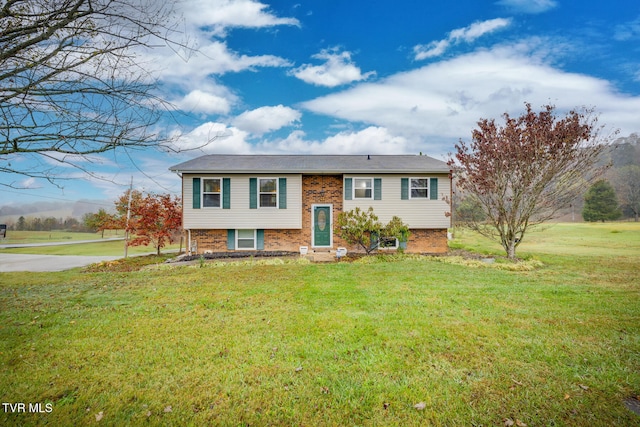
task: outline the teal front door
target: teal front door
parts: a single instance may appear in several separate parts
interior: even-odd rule
[[[313,218],[314,230],[313,247],[331,247],[331,214],[330,216],[331,208],[328,206],[315,206],[313,210]]]

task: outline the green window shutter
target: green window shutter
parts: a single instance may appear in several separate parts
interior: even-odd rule
[[[222,187],[222,205],[223,209],[230,209],[230,178],[223,178]]]
[[[193,178],[193,209],[200,209],[201,205],[201,182],[200,178]]]
[[[264,230],[262,229],[258,229],[256,232],[256,249],[259,250],[264,250]]]
[[[438,179],[436,178],[430,178],[430,183],[429,187],[430,197],[431,200],[438,200]]]
[[[352,200],[352,178],[345,178],[344,183],[344,199],[347,200]]]
[[[235,250],[235,230],[233,229],[228,229],[227,232],[227,249],[230,250]]]
[[[382,191],[381,186],[382,179],[380,178],[374,178],[374,200],[381,200],[382,196],[381,191]]]
[[[404,200],[408,200],[409,198],[409,179],[407,178],[401,178],[401,199]]]
[[[279,209],[286,209],[287,207],[287,182],[286,178],[279,178]]]
[[[257,200],[258,196],[257,189],[257,178],[250,178],[249,184],[249,198],[250,196],[249,207],[251,209],[257,209]]]

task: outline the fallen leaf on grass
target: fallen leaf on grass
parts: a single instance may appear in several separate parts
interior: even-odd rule
[[[589,387],[585,385],[580,384],[579,387],[584,390],[589,390]]]
[[[513,420],[509,418],[505,418],[504,421],[504,426],[507,427],[511,427],[515,425],[515,426],[520,427],[527,427],[527,424],[518,419],[516,419],[515,423]]]
[[[415,409],[420,410],[420,411],[425,409],[426,407],[426,403],[424,402],[420,402],[414,405],[414,407]]]
[[[303,370],[302,366],[298,366],[300,367],[296,367],[295,370],[297,372],[299,372]]]
[[[566,400],[570,399],[571,396],[569,394],[565,394],[564,396],[564,400]]]
[[[96,422],[102,421],[101,420],[103,417],[104,416],[103,411],[101,411],[97,414],[95,414],[95,416]]]
[[[386,402],[383,403],[383,407],[386,411],[390,406],[390,403]]]
[[[168,406],[166,407],[165,407],[164,411],[165,413],[169,413],[172,412],[172,406]]]

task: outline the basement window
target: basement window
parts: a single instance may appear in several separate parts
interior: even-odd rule
[[[236,232],[236,249],[255,250],[256,248],[256,230],[246,229],[237,229]]]

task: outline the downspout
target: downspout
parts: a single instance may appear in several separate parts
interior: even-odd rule
[[[192,255],[191,250],[191,230],[189,229],[187,230],[188,234],[188,254],[191,255]]]
[[[450,217],[451,238],[453,239],[455,236],[455,222],[454,213],[454,202],[453,198],[454,190],[453,185],[454,187],[454,175],[453,170],[452,168],[449,172],[450,186],[450,200],[449,198],[451,216]]]

